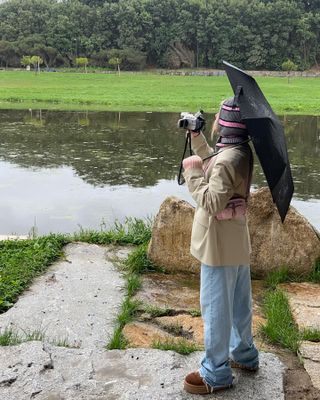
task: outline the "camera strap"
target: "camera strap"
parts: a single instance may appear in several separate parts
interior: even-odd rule
[[[181,161],[180,166],[178,177],[178,183],[179,185],[183,185],[185,182],[185,180],[182,175],[183,165],[183,160],[184,160],[188,145],[189,143],[189,148],[190,156],[193,155],[192,149],[191,146],[191,132],[189,131],[187,131],[185,145]]]

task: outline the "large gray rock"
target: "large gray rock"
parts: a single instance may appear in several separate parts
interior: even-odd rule
[[[47,345],[37,342],[30,342],[17,346],[0,348],[0,400],[28,400],[34,398],[38,400],[163,400],[175,400],[198,399],[198,395],[189,395],[182,390],[182,383],[186,374],[198,368],[202,353],[194,353],[189,356],[182,356],[173,352],[148,349],[131,349],[124,351],[117,350],[109,351],[98,350],[94,351],[82,349],[65,349]],[[229,390],[215,394],[214,398],[224,400],[244,399],[251,400],[284,400],[283,383],[284,368],[278,358],[274,355],[266,353],[261,353],[261,367],[258,373],[251,374],[235,370],[235,387]]]
[[[152,232],[152,237],[148,251],[149,258],[157,265],[164,266],[167,271],[181,271],[195,273],[199,271],[200,263],[190,253],[191,228],[194,215],[194,208],[187,202],[172,196],[166,199],[161,205],[158,213],[155,219]]]
[[[294,208],[290,207],[284,224],[282,224],[280,218],[271,198],[269,188],[262,188],[251,194],[250,203],[248,209],[248,221],[252,245],[251,264],[251,269],[255,277],[263,278],[271,271],[284,267],[288,267],[291,273],[306,274],[312,270],[316,262],[320,257],[320,246],[319,235],[306,219],[297,212]],[[187,202],[173,197],[168,197],[161,205],[154,224],[148,255],[158,265],[162,265],[169,271],[199,272],[199,262],[190,255],[190,244],[192,223],[195,209]]]
[[[307,220],[292,207],[289,208],[284,224],[282,224],[279,215],[273,202],[268,188],[262,188],[251,194],[248,210],[248,220],[252,246],[251,264],[252,270],[256,276],[266,276],[270,271],[278,269],[280,267],[288,267],[290,272],[298,274],[306,274],[312,271],[317,259],[320,259],[320,244],[319,235]]]

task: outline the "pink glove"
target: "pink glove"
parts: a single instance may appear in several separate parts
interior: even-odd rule
[[[202,159],[198,156],[197,155],[193,155],[183,160],[183,166],[184,170],[186,170],[190,168],[198,168],[202,169],[202,165],[203,165]]]

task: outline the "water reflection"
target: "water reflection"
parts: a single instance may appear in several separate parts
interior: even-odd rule
[[[0,210],[4,216],[10,208],[8,201],[10,197],[12,215],[25,208],[18,204],[27,193],[31,208],[30,215],[39,217],[39,210],[35,205],[47,204],[42,210],[44,220],[46,212],[53,219],[73,220],[72,228],[60,223],[61,230],[74,230],[74,225],[80,222],[92,227],[87,211],[83,211],[86,217],[80,216],[74,210],[83,209],[85,203],[88,211],[88,198],[100,198],[101,206],[95,201],[90,207],[95,207],[96,213],[100,212],[100,220],[107,212],[109,221],[124,215],[133,215],[131,209],[125,210],[127,204],[136,199],[139,187],[144,195],[140,198],[148,199],[147,204],[134,206],[147,214],[151,200],[153,204],[152,213],[161,201],[160,197],[151,199],[153,193],[161,187],[161,192],[166,192],[165,186],[171,189],[163,196],[171,194],[172,188],[178,187],[173,182],[176,178],[184,143],[184,134],[176,128],[177,114],[169,113],[61,112],[33,110],[25,111],[0,111],[1,146],[0,151],[1,197]],[[295,198],[301,200],[320,199],[319,161],[320,145],[320,117],[303,116],[295,117],[283,117],[295,186]],[[260,167],[257,161],[253,180],[256,187],[266,184]],[[121,200],[113,198],[119,204],[111,204],[112,191],[122,192]],[[57,206],[49,203],[64,192],[63,201]],[[19,232],[18,224],[13,226],[5,222],[6,230]],[[184,188],[176,188],[173,194],[186,194],[181,197],[189,197]],[[44,230],[57,230],[57,224],[49,225]],[[123,212],[113,211],[120,203],[124,208]],[[43,196],[37,191],[40,186]],[[64,201],[65,209],[60,211]],[[209,114],[208,121],[213,117]],[[59,178],[53,180],[53,175]]]

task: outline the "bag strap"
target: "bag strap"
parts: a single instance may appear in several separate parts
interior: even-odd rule
[[[185,146],[184,149],[180,165],[180,167],[178,175],[178,183],[179,185],[183,185],[185,182],[185,180],[182,175],[183,165],[183,160],[184,160],[188,145],[189,143],[189,148],[190,156],[193,155],[191,144],[191,133],[188,129],[186,136]]]

